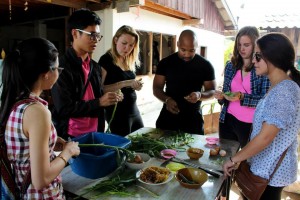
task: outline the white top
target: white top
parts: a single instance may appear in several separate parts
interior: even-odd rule
[[[264,98],[262,98],[257,106],[254,117],[253,128],[250,139],[252,139],[258,134],[262,127],[263,122],[274,125],[280,130],[270,145],[258,154],[250,159],[251,167],[251,171],[258,176],[268,179],[274,170],[279,159],[283,152],[288,148],[288,150],[282,162],[271,180],[269,184],[271,186],[280,187],[288,185],[296,181],[297,175],[297,148],[298,144],[297,140],[297,136],[299,132],[300,124],[300,88],[295,82],[288,80],[284,80],[278,84],[266,94]]]

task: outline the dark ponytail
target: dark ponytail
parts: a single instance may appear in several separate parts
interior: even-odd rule
[[[289,77],[298,84],[299,88],[300,86],[300,71],[298,69],[297,70],[295,66],[291,66],[290,70],[289,71]]]
[[[19,44],[15,50],[6,56],[2,64],[3,69],[2,76],[2,89],[0,109],[0,125],[3,126],[5,122],[8,118],[10,111],[13,106],[18,100],[23,99],[28,97],[34,85],[42,73],[47,73],[50,69],[50,67],[54,65],[57,59],[58,54],[57,50],[53,44],[47,40],[42,38],[32,38],[23,41]]]

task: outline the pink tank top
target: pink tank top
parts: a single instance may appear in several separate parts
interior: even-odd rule
[[[240,101],[229,102],[228,111],[226,111],[236,117],[240,121],[248,123],[252,123],[255,110],[255,108],[243,106],[241,106]],[[251,87],[250,82],[251,72],[250,72],[244,77],[242,77],[241,72],[241,70],[238,70],[231,83],[231,92],[240,92],[244,93],[251,94]]]

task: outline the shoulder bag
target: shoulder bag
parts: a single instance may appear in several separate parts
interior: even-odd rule
[[[283,153],[269,179],[265,179],[259,176],[253,174],[250,170],[250,166],[249,164],[246,160],[241,162],[239,166],[235,171],[233,174],[233,181],[238,188],[241,193],[242,194],[249,200],[259,200],[267,186],[269,182],[272,178],[276,171],[280,165],[287,151],[287,148]]]

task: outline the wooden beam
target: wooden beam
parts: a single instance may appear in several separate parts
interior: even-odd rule
[[[86,0],[87,2],[100,3],[101,0]]]
[[[96,11],[105,9],[110,7],[112,3],[113,2],[108,1],[110,2],[106,2],[95,4],[88,3],[87,5],[87,9],[88,8],[93,11]]]
[[[203,20],[197,19],[189,19],[187,20],[183,20],[182,23],[184,25],[192,25],[190,26],[197,25],[203,25],[204,24],[204,20],[202,19]]]
[[[68,7],[79,9],[80,8],[85,8],[87,4],[87,1],[85,0],[56,0],[35,0],[35,2],[45,3],[57,5]]]
[[[145,0],[145,5],[140,7],[143,9],[148,10],[150,10],[149,11],[164,15],[165,15],[176,18],[181,19],[191,19],[193,18],[189,15],[174,9],[169,8],[164,6],[157,3],[155,3],[149,0]]]
[[[129,6],[133,6],[131,7],[136,6],[143,6],[145,4],[145,0],[129,0]]]

